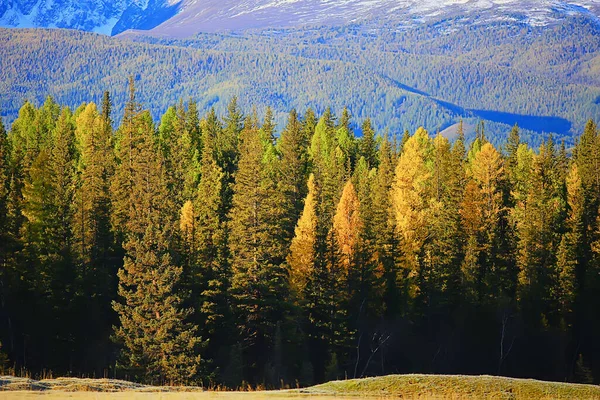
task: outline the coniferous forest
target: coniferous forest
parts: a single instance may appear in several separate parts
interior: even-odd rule
[[[453,142],[420,128],[396,135],[375,132],[369,119],[354,122],[348,112],[290,112],[286,126],[275,126],[271,109],[242,110],[233,97],[226,113],[199,115],[195,101],[178,102],[157,121],[137,101],[132,77],[123,115],[114,115],[108,91],[100,105],[86,102],[73,111],[48,99],[39,109],[26,101],[11,127],[0,125],[0,367],[4,372],[124,378],[151,383],[221,385],[233,388],[245,383],[270,387],[308,385],[326,380],[409,372],[501,375],[587,383],[600,382],[600,135],[594,121],[590,121],[571,147],[547,137],[536,149],[521,141],[517,125],[501,148],[487,141],[484,124],[478,126],[476,140],[467,143],[461,130]],[[363,135],[352,132],[358,124]]]

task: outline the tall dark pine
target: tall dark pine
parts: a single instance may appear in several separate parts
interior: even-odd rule
[[[33,354],[37,362],[59,369],[61,364],[66,366],[67,360],[73,362],[74,345],[71,332],[75,322],[68,317],[71,313],[76,280],[72,259],[71,210],[74,167],[74,131],[69,110],[64,108],[52,133],[52,141],[47,148],[42,148],[31,165],[25,181],[23,211],[25,218],[22,237],[25,259],[29,268],[23,272],[29,288],[37,317],[28,321],[29,334],[34,337],[35,348]],[[43,335],[40,327],[45,327]]]
[[[216,158],[216,141],[222,130],[221,123],[212,109],[205,120],[202,132],[202,154],[200,162],[201,178],[194,204],[196,219],[195,227],[196,257],[192,271],[192,298],[197,308],[196,319],[199,323],[200,331],[210,344],[206,354],[213,361],[213,365],[221,371],[232,361],[227,359],[228,347],[236,338],[232,333],[228,292],[231,276],[227,247],[226,212],[224,201],[225,175]],[[241,384],[241,379],[234,384]]]
[[[110,223],[111,211],[110,182],[114,172],[114,154],[112,146],[112,128],[110,124],[111,116],[104,111],[110,109],[106,103],[100,116],[94,103],[89,103],[77,118],[76,135],[80,151],[72,210],[73,214],[73,248],[77,263],[80,286],[78,293],[78,302],[81,321],[87,321],[81,325],[93,332],[82,346],[87,346],[89,354],[95,351],[94,363],[90,362],[87,367],[99,372],[111,361],[108,353],[111,343],[108,339],[115,318],[110,303],[116,296],[116,273],[121,261],[114,256],[114,240]]]
[[[0,265],[6,266],[9,237],[8,204],[9,200],[10,180],[10,149],[7,134],[1,116],[0,118]]]
[[[130,217],[129,213],[130,209],[129,203],[134,184],[134,175],[133,165],[134,149],[140,136],[136,122],[141,111],[141,106],[136,100],[134,79],[131,75],[129,78],[129,98],[126,104],[122,122],[116,134],[115,156],[118,167],[115,171],[115,175],[111,182],[111,205],[112,209],[111,218],[111,226],[118,243],[123,243],[127,230],[126,226]]]
[[[303,128],[294,109],[289,113],[288,122],[279,139],[278,144],[278,149],[281,156],[279,171],[279,190],[283,196],[283,202],[281,206],[284,210],[285,225],[286,238],[290,241],[294,233],[294,229],[303,209],[304,200],[307,194],[307,184],[309,168],[308,141],[307,137],[303,133]]]
[[[233,204],[230,214],[230,224],[229,247],[231,254],[233,273],[231,285],[231,292],[238,328],[245,342],[247,359],[256,360],[256,367],[248,371],[248,377],[253,380],[259,379],[264,368],[264,359],[261,355],[267,354],[273,344],[277,322],[283,319],[288,289],[284,263],[287,249],[284,245],[284,236],[280,221],[283,209],[277,202],[276,184],[270,176],[268,167],[263,164],[263,146],[256,121],[248,117],[240,138],[240,153],[239,168],[235,177]]]
[[[118,292],[121,300],[113,302],[113,306],[119,317],[120,325],[116,328],[115,337],[122,346],[121,367],[139,379],[148,382],[173,384],[195,382],[201,373],[202,361],[199,354],[201,339],[196,336],[196,328],[187,321],[192,311],[181,306],[188,294],[181,290],[182,268],[176,265],[173,256],[173,230],[174,222],[170,211],[174,208],[167,189],[167,178],[160,151],[155,140],[154,128],[150,114],[144,111],[131,121],[131,147],[126,162],[117,166],[117,177],[124,168],[131,174],[131,193],[125,209],[129,218],[124,227],[126,231],[124,247],[125,253],[124,264],[118,273],[119,281]]]
[[[375,133],[372,127],[371,119],[367,118],[363,123],[362,128],[362,137],[359,143],[359,155],[365,158],[366,162],[370,168],[375,168],[378,166],[377,151],[377,145],[375,137]]]

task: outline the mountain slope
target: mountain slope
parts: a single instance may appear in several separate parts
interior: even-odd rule
[[[165,0],[36,0],[5,0],[0,3],[0,26],[24,28],[37,27],[62,28],[75,29],[113,35],[128,29],[151,29],[176,14],[178,4]]]
[[[0,29],[0,109],[8,122],[14,119],[23,101],[29,99],[39,104],[50,94],[60,103],[74,107],[88,100],[100,101],[103,90],[111,90],[116,104],[125,104],[125,87],[128,74],[136,75],[141,102],[148,105],[156,119],[180,98],[195,98],[202,113],[213,107],[223,113],[230,98],[235,95],[248,110],[256,103],[272,107],[280,127],[291,107],[302,113],[309,107],[320,113],[329,105],[338,113],[347,105],[357,125],[370,116],[379,132],[399,133],[422,126],[431,131],[450,127],[463,118],[471,127],[480,119],[486,120],[486,130],[494,144],[501,142],[515,123],[526,129],[522,137],[535,146],[550,131],[572,143],[589,118],[600,119],[600,27],[590,19],[572,18],[557,26],[525,28],[509,24],[466,27],[451,34],[444,33],[455,21],[396,32],[391,30],[376,36],[350,27],[310,29],[238,35],[206,34],[184,40],[138,36],[132,40],[71,31]],[[118,122],[122,111],[117,109],[115,115]]]
[[[153,32],[165,35],[184,37],[200,32],[244,31],[250,29],[259,29],[308,26],[313,25],[341,26],[350,23],[371,23],[375,21],[405,25],[462,16],[477,18],[478,22],[511,21],[524,22],[533,25],[547,25],[576,14],[584,14],[597,15],[600,0],[560,1],[550,0],[347,0],[185,0],[180,5],[177,15],[155,28]]]
[[[377,24],[382,22],[398,25],[408,25],[462,16],[470,22],[485,23],[504,21],[522,22],[533,26],[553,24],[569,16],[584,14],[595,16],[599,15],[600,0],[560,1],[556,0],[298,0],[82,0],[5,0],[0,3],[0,27],[48,27],[77,29],[115,35],[130,29],[146,31],[162,35],[184,37],[203,32],[245,31],[250,29],[291,28],[322,25],[331,26],[341,26],[351,23]]]

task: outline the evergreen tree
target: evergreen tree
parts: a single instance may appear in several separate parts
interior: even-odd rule
[[[126,104],[122,122],[116,134],[116,143],[115,147],[116,163],[115,175],[111,182],[111,227],[116,237],[117,243],[122,243],[128,230],[127,227],[128,222],[131,218],[130,211],[130,198],[133,192],[134,180],[134,171],[133,166],[135,154],[134,150],[141,136],[138,125],[140,117],[141,107],[137,102],[135,96],[135,89],[133,76],[129,76],[129,98]]]
[[[210,346],[207,350],[208,357],[214,360],[215,367],[225,367],[228,354],[222,355],[223,349],[232,343],[232,339],[236,339],[235,335],[230,335],[233,328],[230,316],[228,291],[231,277],[230,266],[228,262],[227,233],[225,222],[226,206],[224,202],[225,174],[217,163],[215,144],[222,126],[212,110],[206,119],[202,133],[202,155],[200,163],[201,178],[194,203],[195,217],[195,233],[194,238],[197,254],[190,270],[192,299],[198,312],[194,320],[198,322],[203,336],[209,340]],[[234,383],[240,385],[242,377]]]
[[[286,234],[290,241],[294,231],[294,227],[302,211],[304,200],[307,195],[307,182],[309,170],[308,139],[304,132],[295,110],[291,110],[286,127],[281,134],[278,144],[278,150],[281,155],[279,178],[279,190],[283,196],[283,202],[280,206],[285,209],[284,216],[286,224]]]
[[[1,116],[0,119],[0,265],[7,266],[8,247],[10,238],[8,215],[8,213],[10,190],[10,178],[11,174],[10,167],[10,149],[7,134]],[[4,276],[0,273],[0,277]]]
[[[157,218],[151,218],[147,223],[146,232],[142,235],[132,235],[125,245],[127,255],[122,269],[119,270],[119,294],[125,301],[112,303],[119,316],[120,324],[115,333],[124,348],[122,355],[123,367],[138,379],[155,384],[183,384],[196,382],[202,371],[202,360],[198,354],[198,348],[202,342],[195,334],[196,328],[185,321],[191,311],[181,308],[182,298],[177,293],[177,285],[181,278],[182,268],[173,265],[168,248],[169,237],[166,229],[160,227]]]
[[[126,253],[123,266],[118,273],[120,302],[113,302],[113,307],[119,316],[120,326],[116,327],[115,338],[123,345],[122,358],[123,367],[146,382],[163,382],[172,384],[194,382],[202,372],[201,358],[198,354],[201,339],[195,336],[197,328],[187,322],[192,310],[182,308],[187,294],[181,288],[183,269],[175,264],[172,256],[174,238],[172,214],[173,204],[169,199],[166,173],[161,152],[155,141],[153,124],[149,113],[143,112],[131,121],[131,140],[126,164],[122,163],[117,170],[127,168],[131,179],[131,196],[127,206],[126,241],[123,246]]]
[[[367,163],[370,168],[375,168],[378,166],[377,153],[377,144],[375,138],[375,134],[372,127],[371,120],[367,119],[363,122],[362,129],[362,136],[359,147],[360,147],[359,154],[362,157],[364,157]]]
[[[233,206],[230,213],[230,224],[229,247],[232,259],[233,272],[231,290],[239,330],[247,340],[246,347],[251,359],[260,360],[259,354],[264,354],[272,343],[276,322],[282,320],[288,290],[284,263],[286,255],[283,232],[280,222],[281,209],[277,203],[276,186],[269,173],[269,169],[263,163],[264,151],[256,121],[248,118],[240,138],[240,151],[239,168],[236,174],[233,199]],[[255,373],[262,374],[265,365],[259,362]]]
[[[30,167],[23,189],[23,205],[22,212],[26,219],[23,227],[22,236],[24,247],[24,256],[30,267],[24,274],[32,294],[37,317],[34,324],[30,325],[30,334],[39,337],[39,327],[44,325],[49,333],[45,339],[39,339],[38,344],[45,342],[39,349],[48,363],[69,359],[74,349],[70,338],[73,321],[67,319],[71,310],[75,283],[75,276],[72,259],[71,221],[72,183],[74,168],[74,136],[70,110],[64,109],[61,113],[52,136],[50,147],[41,149]]]
[[[108,129],[112,129],[112,108],[113,108],[111,96],[109,91],[104,91],[103,97],[101,107],[102,107],[101,116],[103,122]]]
[[[379,152],[380,164],[372,184],[372,214],[371,231],[374,236],[373,249],[376,266],[376,270],[383,272],[385,279],[384,299],[385,315],[398,314],[400,305],[400,296],[397,283],[401,275],[398,270],[398,245],[395,233],[395,217],[392,206],[391,197],[391,191],[394,180],[395,164],[390,142],[385,136]]]

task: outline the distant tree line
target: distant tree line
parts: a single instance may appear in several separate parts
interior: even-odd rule
[[[75,107],[82,102],[100,102],[105,89],[114,94],[115,120],[120,122],[127,99],[121,85],[129,74],[144,82],[137,94],[156,120],[180,98],[194,98],[202,116],[214,107],[218,115],[226,114],[229,99],[237,95],[239,106],[249,111],[255,103],[261,105],[260,114],[270,105],[278,127],[284,127],[288,111],[293,108],[303,112],[310,107],[321,116],[329,105],[339,111],[346,105],[357,121],[371,117],[374,128],[383,134],[388,128],[393,132],[422,126],[432,131],[448,128],[464,118],[466,135],[470,142],[474,135],[472,128],[478,118],[486,119],[486,138],[498,148],[505,142],[511,126],[519,121],[523,140],[537,149],[547,133],[556,132],[572,146],[571,138],[582,132],[588,118],[600,119],[600,64],[596,60],[600,52],[600,29],[591,17],[570,17],[547,26],[533,26],[517,22],[503,22],[468,24],[460,18],[402,28],[390,23],[297,29],[237,34],[203,34],[187,39],[154,38],[145,36],[112,38],[84,32],[52,29],[0,29],[0,82],[4,83],[0,107],[7,121],[12,123],[25,98],[40,106],[47,95],[52,95],[58,103]],[[359,132],[360,124],[353,123],[353,128]]]
[[[248,383],[273,387],[307,385],[333,379],[408,372],[492,374],[590,383],[600,380],[600,134],[591,120],[570,153],[550,137],[535,150],[522,142],[516,125],[503,148],[493,147],[480,124],[475,140],[467,144],[461,128],[454,143],[421,129],[399,136],[377,135],[369,119],[362,121],[362,138],[355,137],[347,109],[337,119],[329,108],[320,116],[309,110],[301,117],[293,109],[278,137],[270,108],[261,122],[255,110],[243,114],[234,97],[223,117],[212,110],[201,118],[193,101],[169,108],[157,124],[137,101],[132,77],[121,125],[114,131],[111,97],[107,91],[100,106],[86,102],[73,111],[48,99],[39,109],[26,101],[8,132],[0,123],[0,365],[3,371],[120,377],[151,383],[222,385],[233,388]]]

